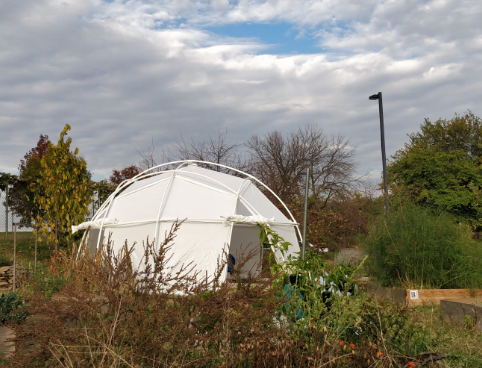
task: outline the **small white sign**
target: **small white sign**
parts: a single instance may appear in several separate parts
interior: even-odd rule
[[[419,299],[418,294],[418,290],[412,290],[408,291],[410,292],[410,299],[414,300],[415,299]]]

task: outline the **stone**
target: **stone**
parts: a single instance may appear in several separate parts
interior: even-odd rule
[[[461,298],[457,299],[441,300],[440,307],[444,317],[444,321],[454,325],[463,326],[469,318],[474,327],[478,332],[482,333],[482,298]]]
[[[407,306],[406,297],[406,289],[400,289],[384,287],[372,282],[367,282],[367,295],[375,297],[379,299],[388,299],[393,301],[397,303],[402,306]]]
[[[15,346],[14,342],[7,340],[14,339],[15,337],[15,332],[11,328],[4,326],[0,326],[0,356],[4,356],[8,359],[15,351]]]

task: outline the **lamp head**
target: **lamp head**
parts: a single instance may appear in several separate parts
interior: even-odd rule
[[[369,100],[378,100],[379,98],[379,94],[376,94],[369,96]]]

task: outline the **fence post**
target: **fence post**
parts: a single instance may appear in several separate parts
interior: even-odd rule
[[[14,245],[13,264],[13,292],[16,292],[16,239],[17,227],[16,223],[13,224],[14,230]]]
[[[302,249],[302,258],[304,261],[305,257],[306,242],[307,220],[308,205],[309,191],[309,174],[310,170],[308,166],[306,169],[305,182],[305,199],[304,203],[303,222],[303,228]]]
[[[5,224],[6,238],[8,238],[8,185],[6,185],[5,194],[6,192],[6,203],[5,201],[6,215]]]
[[[37,258],[38,240],[38,228],[37,221],[35,221],[35,257],[34,270],[36,274],[37,268]]]

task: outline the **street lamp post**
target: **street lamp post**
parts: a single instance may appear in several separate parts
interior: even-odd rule
[[[368,100],[378,100],[379,106],[380,127],[381,141],[382,162],[383,168],[384,190],[385,207],[386,211],[386,216],[388,219],[389,208],[387,179],[386,160],[385,146],[384,125],[383,107],[382,98],[382,92],[378,92],[378,94],[371,95]]]

